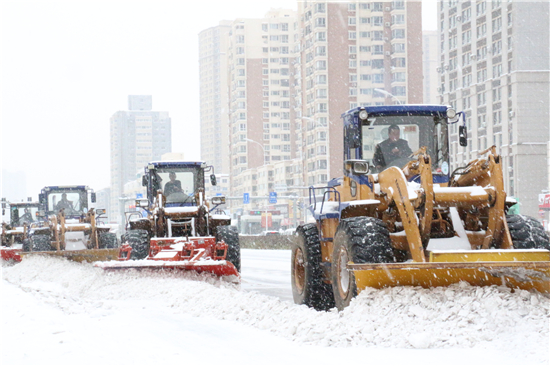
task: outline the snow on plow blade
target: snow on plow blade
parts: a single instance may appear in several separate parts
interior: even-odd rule
[[[140,270],[170,270],[193,271],[199,273],[206,272],[211,273],[219,277],[228,276],[232,276],[239,277],[239,273],[233,264],[225,260],[219,261],[212,260],[198,261],[159,261],[144,259],[142,260],[135,260],[112,262],[95,263],[94,266],[102,268],[108,271],[133,269]]]
[[[527,290],[536,290],[542,293],[550,293],[550,252],[542,249],[532,249],[530,250],[495,250],[473,251],[450,251],[430,252],[429,261],[424,263],[414,262],[378,264],[358,264],[348,263],[347,268],[353,270],[358,292],[368,287],[379,288],[399,286],[443,287],[463,281],[475,286],[504,285],[513,288]]]
[[[79,262],[88,262],[90,263],[100,261],[104,261],[117,260],[119,252],[119,248],[113,248],[111,249],[97,249],[75,250],[44,251],[28,252],[23,252],[19,253],[23,259],[28,256],[42,255],[63,257],[69,260]]]

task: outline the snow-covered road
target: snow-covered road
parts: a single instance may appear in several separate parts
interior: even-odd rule
[[[246,291],[255,291],[266,295],[278,297],[283,300],[293,302],[290,273],[291,271],[291,252],[288,250],[245,250],[242,250],[242,281],[241,288]]]
[[[124,364],[156,364],[303,365],[367,364],[384,365],[504,365],[549,364],[549,303],[547,297],[522,291],[513,293],[504,288],[474,288],[463,284],[443,289],[396,288],[384,290],[364,290],[344,312],[318,312],[292,303],[289,283],[290,251],[269,251],[243,250],[243,282],[240,287],[203,275],[150,275],[143,273],[106,273],[94,267],[53,258],[30,258],[13,267],[2,267],[2,313],[1,344],[2,365],[21,364],[61,365]]]

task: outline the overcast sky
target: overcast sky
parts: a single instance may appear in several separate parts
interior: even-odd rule
[[[152,1],[86,0],[48,1],[2,0],[0,4],[1,42],[0,62],[2,170],[26,172],[27,195],[36,199],[41,188],[48,185],[85,184],[96,190],[109,186],[109,119],[116,111],[127,110],[127,95],[153,95],[153,110],[168,111],[172,119],[172,146],[174,152],[183,152],[187,160],[200,160],[199,120],[198,33],[226,19],[263,17],[270,8],[297,8],[296,0],[218,1],[198,1],[192,2],[156,0]],[[423,29],[436,29],[436,0],[423,0]]]

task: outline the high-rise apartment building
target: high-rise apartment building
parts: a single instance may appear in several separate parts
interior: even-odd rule
[[[538,194],[548,186],[547,148],[550,122],[548,103],[550,99],[550,74],[549,3],[544,1],[506,1],[494,0],[460,1],[439,1],[440,63],[439,67],[441,103],[451,105],[466,112],[468,132],[468,147],[459,147],[456,124],[451,129],[452,134],[450,147],[451,167],[456,168],[477,157],[490,146],[495,145],[503,160],[505,190],[520,201],[520,213],[538,217]]]
[[[201,54],[201,118],[205,132],[212,126],[207,114],[212,108],[212,100],[221,100],[221,110],[227,109],[228,118],[230,195],[238,198],[247,192],[251,197],[266,196],[275,190],[281,195],[304,194],[303,187],[313,185],[325,185],[330,178],[342,176],[342,151],[343,128],[340,116],[344,111],[357,106],[423,102],[421,6],[420,2],[397,1],[385,2],[337,2],[309,1],[297,3],[299,11],[273,9],[260,19],[236,19],[229,24],[227,48],[223,50],[221,35],[227,33],[227,22],[201,32],[199,37]],[[222,97],[210,97],[212,77],[217,74],[222,75],[223,63],[221,55],[220,62],[206,61],[217,53],[227,56],[227,107]],[[213,149],[204,147],[217,143],[212,134],[202,132],[203,160]],[[263,206],[267,203],[252,200],[251,205]],[[220,41],[215,40],[214,29],[220,32]],[[223,96],[223,79],[220,90]],[[221,46],[217,51],[216,41]]]
[[[147,163],[153,160],[159,160],[163,154],[171,151],[171,120],[167,112],[152,111],[152,96],[135,96],[129,95],[129,111],[117,111],[111,118],[110,125],[111,144],[110,149],[111,171],[111,193],[109,218],[111,222],[124,223],[124,216],[122,198],[125,184],[136,179],[137,172],[142,171]]]
[[[304,165],[303,181],[307,185],[323,185],[329,179],[341,176],[343,164],[343,127],[341,116],[343,112],[358,106],[404,103],[423,103],[422,62],[421,2],[409,1],[379,1],[343,2],[308,1],[298,3],[298,12],[300,32],[300,53],[301,76],[300,80],[301,104],[299,109],[302,117],[297,120],[297,124],[301,123],[301,132],[298,136],[302,141],[296,144],[301,148]]]
[[[199,71],[200,87],[201,159],[214,166],[217,174],[229,174],[229,105],[227,55],[229,36],[231,25],[231,21],[221,21],[218,26],[209,28],[199,33]]]
[[[293,104],[296,97],[294,88],[295,58],[295,47],[297,36],[295,12],[291,10],[279,9],[273,9],[262,19],[238,19],[232,22],[228,49],[229,105],[229,126],[231,195],[241,195],[245,192],[246,180],[250,175],[243,172],[260,166],[293,159],[295,155],[295,133]],[[272,182],[262,189],[256,184],[252,184],[256,189],[252,194],[266,194],[274,189]]]

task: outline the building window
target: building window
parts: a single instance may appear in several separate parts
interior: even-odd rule
[[[500,77],[502,74],[502,64],[495,64],[497,65],[493,65],[493,78]]]
[[[485,128],[486,126],[486,114],[478,114],[477,119],[478,128]]]
[[[383,17],[379,16],[373,16],[371,19],[371,24],[374,26],[382,26],[383,24]]]
[[[483,24],[477,25],[476,30],[476,34],[477,38],[480,38],[486,35],[487,28],[486,23],[481,23]]]
[[[502,28],[502,17],[499,17],[492,20],[492,29],[493,33],[494,33],[501,30]]]
[[[373,83],[382,84],[384,83],[384,74],[373,74],[372,77],[372,81]]]
[[[392,24],[404,24],[405,22],[405,15],[403,14],[395,14],[397,15],[392,15]]]
[[[383,69],[384,67],[384,60],[382,59],[375,59],[371,61],[371,67],[374,69]]]
[[[392,87],[392,94],[395,96],[406,96],[406,87],[404,86],[394,86],[396,87]]]
[[[478,107],[486,104],[486,93],[484,92],[477,94],[477,105]]]
[[[485,13],[486,9],[486,3],[485,1],[481,1],[476,4],[476,15],[479,16]]]
[[[404,39],[405,37],[405,30],[403,29],[395,29],[393,30],[392,31],[392,39]]]
[[[471,85],[472,81],[472,75],[470,74],[466,74],[468,75],[464,75],[463,77],[462,84],[463,82],[463,87],[469,87]]]
[[[462,43],[463,45],[467,44],[471,42],[471,30],[468,30],[462,33]]]
[[[500,124],[502,121],[502,115],[501,110],[498,110],[493,112],[493,124]]]
[[[384,46],[382,45],[373,45],[372,48],[372,54],[378,55],[382,55],[384,50]]]

